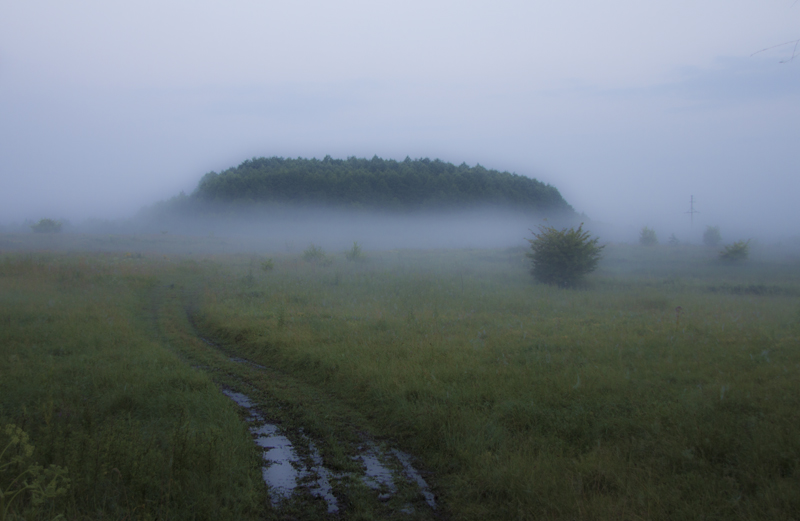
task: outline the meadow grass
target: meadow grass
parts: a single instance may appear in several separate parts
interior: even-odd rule
[[[252,273],[258,256],[219,257],[213,268],[196,265],[200,304],[196,317],[200,329],[238,355],[295,376],[346,403],[369,419],[374,434],[392,439],[424,461],[447,510],[457,519],[796,519],[800,513],[800,392],[800,305],[800,263],[792,256],[777,260],[755,256],[744,265],[719,264],[716,250],[688,246],[644,248],[610,244],[599,270],[578,290],[566,290],[532,283],[523,249],[499,250],[369,252],[369,262],[354,264],[338,259],[330,268],[303,262],[300,256],[274,256],[274,271]]]
[[[258,473],[259,457],[234,406],[215,387],[248,384],[271,418],[306,428],[331,466],[348,472],[354,464],[340,441],[367,434],[392,441],[419,458],[437,494],[443,516],[458,519],[793,519],[800,517],[800,392],[800,261],[787,249],[769,257],[756,247],[749,260],[739,265],[719,262],[717,250],[690,246],[644,248],[609,244],[599,268],[576,290],[533,284],[524,249],[368,252],[365,262],[354,263],[337,253],[329,266],[304,261],[301,254],[270,254],[274,269],[262,270],[266,255],[225,254],[225,240],[105,237],[51,238],[3,237],[0,244],[64,252],[0,254],[0,452],[7,444],[5,425],[16,425],[29,434],[34,450],[7,467],[10,452],[0,457],[0,489],[19,490],[15,478],[31,467],[58,465],[61,492],[39,503],[30,491],[11,502],[8,519],[97,518],[185,519],[277,517],[315,518],[314,507],[270,511]],[[345,518],[393,517],[353,493]],[[267,366],[263,371],[241,365],[198,340],[196,328],[231,353]],[[92,245],[117,252],[74,253]],[[206,246],[215,256],[197,255]]]
[[[150,295],[157,284],[156,274],[170,268],[169,263],[148,261],[142,255],[21,253],[0,255],[0,450],[11,447],[0,459],[0,488],[4,496],[2,519],[158,519],[238,519],[258,516],[263,509],[264,493],[258,470],[259,463],[247,432],[227,398],[221,395],[209,377],[183,363],[160,335],[150,313]],[[62,490],[43,499],[27,490],[10,499],[25,486],[26,470],[50,467],[64,471],[55,484]],[[24,431],[34,449],[26,454],[20,445],[11,445],[11,424]]]

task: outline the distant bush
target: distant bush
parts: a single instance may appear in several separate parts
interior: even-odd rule
[[[641,229],[639,240],[640,244],[647,246],[650,246],[658,244],[657,236],[655,230],[649,228],[646,226]]]
[[[366,260],[366,257],[358,243],[354,241],[353,245],[351,249],[345,252],[346,259],[349,261],[362,261]]]
[[[303,252],[303,258],[306,262],[318,264],[325,266],[331,265],[333,261],[326,253],[321,247],[318,247],[312,244]]]
[[[749,244],[750,240],[745,241],[741,240],[725,247],[724,251],[720,251],[720,259],[730,261],[738,261],[747,259],[749,255]]]
[[[31,226],[32,231],[36,233],[59,233],[62,227],[62,223],[54,220],[45,218],[40,220],[39,222],[32,225]]]
[[[720,232],[719,226],[707,226],[707,227],[703,235],[703,243],[707,246],[711,247],[715,247],[721,242],[722,238]]]
[[[268,258],[261,263],[261,267],[262,271],[268,272],[273,270],[274,268],[274,262],[272,258]]]
[[[532,260],[531,273],[538,282],[567,286],[573,285],[585,275],[595,270],[601,257],[601,251],[605,246],[598,246],[598,238],[591,239],[589,233],[582,230],[583,222],[577,229],[572,228],[559,230],[552,227],[539,227],[539,233],[533,232],[535,239],[526,239],[530,244],[531,251],[525,254]]]
[[[668,239],[668,244],[671,246],[676,246],[680,244],[680,241],[674,233],[673,232]]]

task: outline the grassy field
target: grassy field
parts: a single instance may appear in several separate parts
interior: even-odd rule
[[[207,376],[183,363],[158,332],[150,310],[152,292],[157,283],[156,273],[164,268],[128,255],[70,255],[40,253],[0,255],[0,478],[0,519],[52,519],[60,515],[68,519],[208,519],[252,517],[261,511],[264,493],[252,444],[235,411]],[[32,451],[20,444],[19,429],[28,436]],[[50,469],[50,473],[38,472],[39,467]]]
[[[299,500],[278,511],[270,507],[258,482],[258,456],[235,409],[218,387],[245,389],[288,432],[301,425],[333,469],[352,468],[352,447],[365,437],[392,443],[416,457],[438,497],[437,517],[460,519],[796,519],[800,518],[800,257],[788,251],[755,249],[751,259],[740,264],[720,263],[714,251],[699,247],[607,246],[601,266],[580,289],[568,290],[533,284],[522,249],[368,252],[364,262],[349,262],[338,252],[330,266],[305,262],[300,254],[271,254],[275,269],[262,271],[263,254],[199,254],[202,245],[190,244],[193,254],[124,254],[124,244],[117,253],[7,253],[0,256],[0,427],[12,423],[25,429],[36,449],[26,462],[68,468],[69,489],[37,506],[28,492],[12,502],[9,517],[87,517],[122,518],[317,518],[324,514],[310,501]],[[343,518],[409,518],[354,491],[348,493]],[[228,355],[245,358],[266,368],[237,367]],[[221,350],[202,343],[198,335],[215,341]],[[3,471],[0,483],[8,488],[10,472]]]

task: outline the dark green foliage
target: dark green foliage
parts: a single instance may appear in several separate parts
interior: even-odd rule
[[[639,240],[640,244],[647,246],[652,246],[658,244],[658,239],[655,230],[648,228],[650,227],[645,226],[641,231]]]
[[[703,235],[703,242],[706,246],[713,247],[717,246],[721,242],[722,238],[720,232],[719,226],[707,226],[706,230]]]
[[[63,224],[59,222],[52,219],[44,218],[46,219],[41,219],[38,223],[31,225],[32,231],[36,233],[60,233]]]
[[[590,234],[582,230],[583,222],[577,229],[573,228],[558,230],[552,227],[539,226],[539,233],[533,232],[535,239],[527,239],[531,244],[531,252],[525,253],[532,261],[531,273],[537,281],[550,284],[556,284],[562,286],[570,286],[595,269],[601,257],[601,251],[605,246],[598,246],[598,238],[590,239]]]
[[[327,156],[322,160],[312,159],[256,158],[218,174],[214,172],[204,175],[191,198],[195,201],[229,203],[313,204],[358,209],[372,209],[406,211],[424,209],[458,208],[491,205],[523,211],[573,214],[573,210],[562,197],[556,188],[525,176],[485,169],[481,166],[470,167],[465,164],[458,166],[438,160],[425,159],[397,161],[374,157],[370,160],[351,157],[346,160],[336,160]],[[185,201],[175,199],[175,206]]]
[[[272,258],[269,258],[263,261],[262,260],[261,267],[262,271],[268,272],[273,270],[274,268],[274,262]]]
[[[750,240],[745,241],[741,240],[725,247],[724,251],[720,251],[720,259],[730,261],[738,261],[747,259],[749,255],[749,244]]]

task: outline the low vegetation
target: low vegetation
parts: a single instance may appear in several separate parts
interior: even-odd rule
[[[262,271],[267,272],[269,272],[273,270],[275,265],[273,259],[271,258],[266,258],[268,259],[262,261],[261,263],[261,267]]]
[[[750,240],[745,241],[741,240],[729,245],[725,246],[724,250],[720,252],[720,259],[727,261],[741,261],[747,259],[749,255],[749,246]]]
[[[68,490],[70,481],[67,470],[57,465],[52,465],[46,469],[39,465],[30,461],[35,448],[30,444],[28,435],[20,428],[12,424],[6,424],[0,432],[0,474],[5,477],[0,488],[0,520],[4,521],[9,517],[9,513],[18,510],[14,504],[18,498],[20,503],[27,501],[35,508],[40,507],[49,501],[64,496]]]
[[[31,226],[31,230],[35,233],[59,233],[62,228],[62,223],[53,219],[45,218],[32,225]]]
[[[665,251],[617,246],[608,248],[590,285],[580,292],[526,282],[522,252],[390,252],[374,255],[369,265],[345,264],[337,274],[312,270],[296,272],[286,257],[275,269],[286,276],[262,281],[260,288],[241,291],[224,278],[207,287],[199,327],[241,356],[292,374],[326,391],[372,418],[373,431],[398,440],[402,447],[420,457],[435,477],[441,500],[455,519],[563,519],[790,518],[800,507],[798,496],[800,451],[796,413],[800,400],[797,385],[798,304],[793,298],[780,295],[748,298],[707,290],[708,286],[751,280],[800,289],[796,264],[756,264],[749,273],[720,271],[705,248],[677,247]],[[236,267],[231,265],[230,280],[236,280]]]
[[[330,266],[333,262],[333,258],[326,253],[324,249],[312,243],[303,253],[303,260],[309,263],[322,265],[323,266]]]
[[[209,377],[182,362],[147,314],[157,282],[155,274],[170,264],[155,266],[140,257],[96,254],[89,256],[19,254],[0,256],[0,430],[0,490],[3,519],[85,519],[101,513],[103,518],[180,519],[252,517],[262,510],[260,478],[248,433]]]
[[[220,519],[273,518],[319,519],[325,512],[292,504],[287,512],[272,511],[259,485],[259,457],[233,407],[214,385],[236,385],[247,376],[265,380],[262,399],[283,422],[304,425],[326,459],[344,470],[354,463],[341,448],[361,433],[388,440],[416,457],[438,497],[438,514],[451,519],[792,519],[800,509],[800,442],[798,371],[800,367],[800,273],[793,257],[764,258],[762,251],[738,268],[719,264],[716,251],[682,244],[669,248],[607,245],[592,276],[576,291],[531,281],[525,249],[370,252],[370,263],[340,262],[332,269],[318,269],[300,254],[274,254],[272,272],[253,271],[253,255],[182,256],[105,254],[4,254],[0,264],[0,425],[15,424],[28,434],[34,450],[26,463],[68,469],[69,489],[37,506],[28,493],[11,503],[9,518],[211,518]],[[369,505],[350,492],[341,518],[403,517]],[[540,229],[538,234],[577,235],[583,245],[594,241],[581,227],[571,230]],[[197,333],[220,344],[229,356],[207,355]],[[245,358],[264,367],[239,370],[228,356]]]

